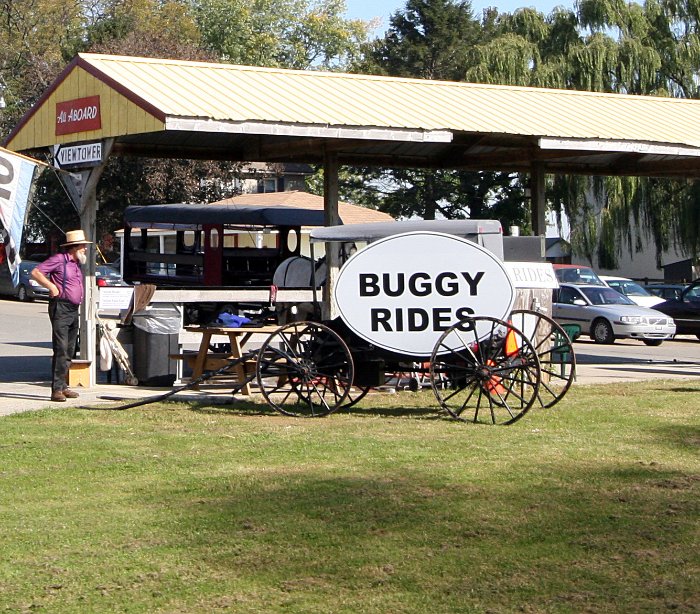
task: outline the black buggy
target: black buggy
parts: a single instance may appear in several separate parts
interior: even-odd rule
[[[442,409],[455,419],[496,424],[509,424],[519,419],[535,404],[551,408],[565,395],[575,377],[575,359],[571,341],[565,330],[544,313],[531,310],[510,310],[505,318],[473,314],[445,327],[428,353],[408,354],[383,347],[367,335],[357,334],[350,317],[342,313],[324,320],[320,303],[315,295],[316,314],[312,320],[290,322],[282,326],[264,342],[257,357],[256,380],[261,392],[269,404],[284,414],[298,416],[322,416],[357,403],[370,389],[384,384],[386,374],[409,370],[429,383]],[[489,222],[426,222],[420,221],[318,228],[311,232],[311,245],[322,243],[354,247],[405,233],[422,232],[456,235],[498,251],[499,233],[495,238],[483,229]],[[311,269],[312,287],[317,288],[320,282]]]
[[[504,239],[499,221],[487,220],[411,221],[323,227],[323,213],[284,207],[185,205],[130,207],[126,210],[124,276],[128,281],[154,284],[178,297],[194,296],[192,312],[211,317],[214,308],[204,309],[207,300],[231,302],[238,306],[276,305],[276,328],[245,361],[246,385],[256,385],[268,404],[286,415],[317,418],[354,405],[373,388],[384,385],[387,374],[410,371],[416,381],[429,383],[442,409],[458,420],[507,425],[521,418],[534,404],[550,408],[564,396],[575,376],[575,359],[571,341],[565,330],[540,310],[512,309],[515,287],[503,268]],[[363,276],[365,286],[349,302],[360,304],[365,297],[386,292],[388,302],[399,292],[399,280],[422,305],[391,310],[381,301],[370,308],[376,333],[406,327],[396,343],[375,338],[374,332],[359,329],[353,309],[334,309],[338,296],[322,295],[327,270],[315,256],[316,248],[337,249],[343,263],[337,278],[342,279],[365,255],[394,240],[409,241],[408,255],[394,265],[396,279],[386,281],[384,272],[395,254],[391,250]],[[437,303],[451,297],[473,294],[480,282],[487,300],[493,294],[502,294],[498,308],[493,310],[490,299],[480,307],[444,308]],[[449,236],[461,250],[473,246],[453,261],[430,246],[412,249],[424,240],[444,243]],[[473,258],[482,259],[497,272],[495,283],[470,270]],[[412,336],[422,342],[418,349],[402,347],[401,340]],[[426,319],[433,322],[422,332],[420,327]],[[311,258],[301,255],[304,247],[309,249]],[[241,373],[241,364],[230,365]],[[438,274],[426,273],[437,266]]]

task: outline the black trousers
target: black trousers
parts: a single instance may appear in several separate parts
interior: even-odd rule
[[[52,347],[53,351],[52,366],[52,392],[63,391],[67,386],[67,379],[71,361],[75,354],[79,325],[79,306],[66,301],[50,299],[48,311],[52,327]]]

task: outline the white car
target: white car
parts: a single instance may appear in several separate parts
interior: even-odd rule
[[[636,282],[628,278],[608,276],[600,276],[601,279],[610,287],[625,295],[635,303],[641,306],[653,308],[653,306],[663,302],[662,298],[653,295]]]
[[[641,339],[646,345],[655,346],[660,345],[662,341],[672,339],[676,331],[674,319],[656,310],[637,305],[624,295],[611,288],[603,286],[560,284],[559,289],[553,291],[553,317],[560,325],[579,325],[582,334],[589,335],[596,343],[611,344],[618,338],[626,338]]]

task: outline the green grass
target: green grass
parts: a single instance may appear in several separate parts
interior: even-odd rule
[[[221,408],[163,404],[118,412],[56,409],[4,417],[0,460],[2,555],[0,562],[0,612],[287,612],[291,613],[604,612],[697,611],[700,600],[698,565],[700,382],[678,381],[595,387],[575,386],[555,410],[533,410],[512,427],[461,424],[439,416],[431,393],[374,396],[348,412],[316,420],[286,418],[247,402]]]

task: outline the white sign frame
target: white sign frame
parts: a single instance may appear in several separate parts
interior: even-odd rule
[[[374,242],[356,253],[341,268],[335,285],[334,296],[340,317],[355,334],[376,346],[402,355],[420,357],[430,356],[440,335],[452,325],[469,316],[489,316],[505,320],[510,313],[516,298],[516,291],[509,274],[502,261],[488,250],[464,238],[437,232],[416,231],[394,235]]]
[[[521,262],[509,261],[504,263],[510,274],[516,288],[543,289],[555,289],[560,287],[551,262]]]

